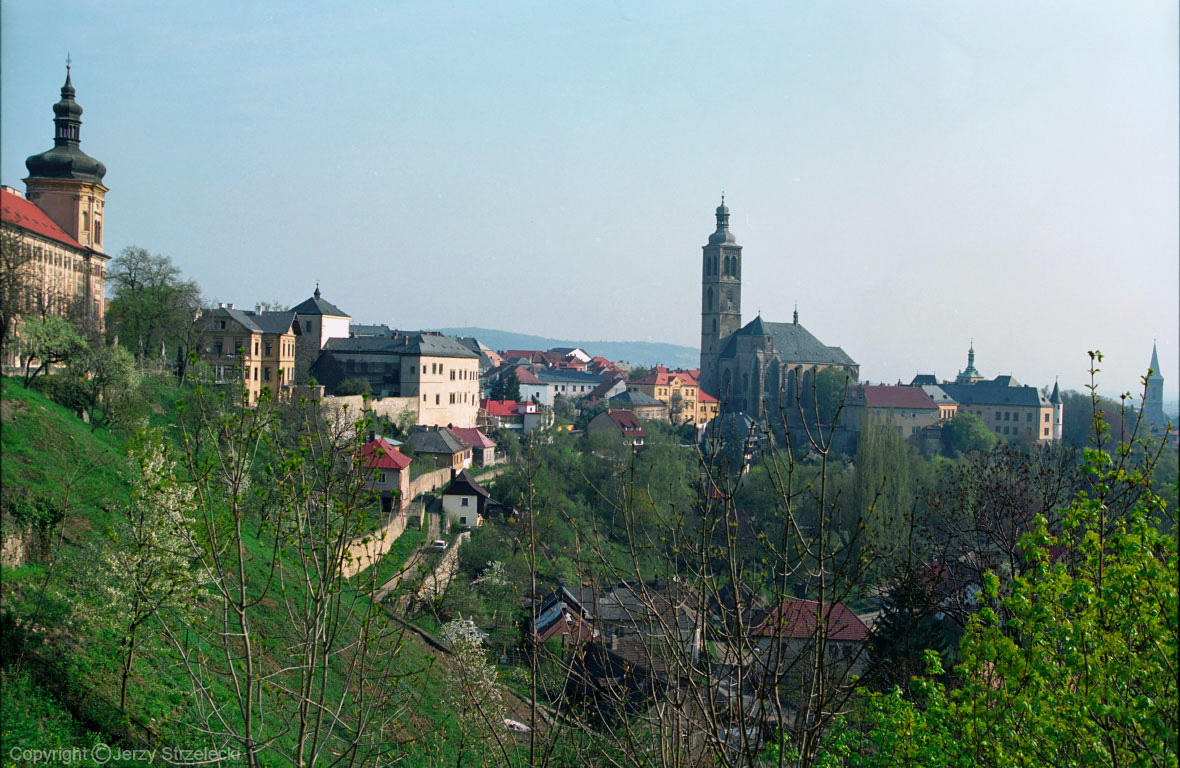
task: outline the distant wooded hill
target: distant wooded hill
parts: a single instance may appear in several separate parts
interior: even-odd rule
[[[649,366],[663,364],[673,368],[696,368],[699,364],[699,349],[666,343],[634,341],[571,341],[476,327],[435,329],[450,336],[473,336],[489,347],[496,350],[517,349],[534,349],[545,350],[556,347],[580,347],[592,356],[600,355],[614,361],[626,361],[634,365]]]

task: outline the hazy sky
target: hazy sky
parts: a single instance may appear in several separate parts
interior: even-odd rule
[[[170,255],[215,301],[296,303],[315,287],[359,320],[408,328],[479,325],[565,338],[663,341],[699,344],[700,257],[723,189],[744,254],[744,319],[788,320],[797,301],[804,326],[861,363],[862,379],[907,381],[918,371],[954,376],[973,338],[983,374],[1011,373],[1025,383],[1082,387],[1089,348],[1105,351],[1103,391],[1136,390],[1157,337],[1171,400],[1178,376],[1178,23],[1176,2],[773,2],[750,4],[668,2],[401,3],[175,2],[5,0],[1,9],[2,182],[21,187],[25,157],[52,146],[52,113],[69,51],[83,119],[82,148],[108,165],[107,252],[132,244]]]

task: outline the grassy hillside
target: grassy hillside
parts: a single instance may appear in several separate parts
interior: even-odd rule
[[[190,682],[154,621],[145,626],[143,652],[135,659],[125,711],[118,709],[121,635],[112,630],[103,616],[110,610],[101,565],[131,494],[126,457],[128,439],[104,428],[93,431],[72,413],[12,379],[4,379],[0,427],[6,554],[0,589],[0,618],[4,632],[3,755],[13,748],[90,747],[96,740],[133,746],[192,743]],[[388,752],[412,765],[445,758],[454,748],[449,736],[454,715],[443,703],[446,660],[411,633],[402,637],[398,622],[392,620],[379,650],[392,656],[386,679],[378,681],[382,699],[381,715],[396,723]],[[284,554],[277,567],[286,575],[280,590],[272,587],[253,612],[253,628],[266,667],[278,668],[297,639],[286,606],[304,597],[296,563]],[[243,543],[249,555],[247,580],[259,594],[271,578],[269,547],[261,525],[247,525]],[[183,394],[163,381],[150,385],[150,421],[175,436],[178,416],[175,401]],[[367,584],[344,584],[345,598],[358,600],[363,612],[383,610],[367,602]],[[328,672],[324,684],[329,691],[351,695],[358,683]],[[8,547],[19,542],[27,549],[22,563],[11,568]],[[392,571],[395,564],[382,561],[374,567],[374,576]],[[231,701],[225,681],[211,680],[210,684]],[[355,627],[347,621],[338,630],[346,642]],[[404,559],[408,546],[394,546],[391,556]],[[288,725],[283,718],[273,718],[276,731]]]

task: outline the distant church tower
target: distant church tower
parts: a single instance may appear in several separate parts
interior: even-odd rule
[[[1152,371],[1147,380],[1143,410],[1144,418],[1151,427],[1162,430],[1166,427],[1168,420],[1163,408],[1163,394],[1164,378],[1161,373],[1158,358],[1157,348],[1154,344],[1150,366]]]
[[[975,366],[975,353],[972,340],[968,354],[968,363],[967,368],[957,374],[956,383],[961,384],[973,384],[983,380],[983,377],[978,371]]]
[[[74,100],[75,92],[67,65],[67,77],[60,91],[61,99],[53,106],[55,127],[54,146],[50,150],[27,158],[26,197],[49,216],[53,221],[85,248],[102,254],[104,205],[106,188],[102,182],[107,169],[104,164],[84,153],[80,148],[80,132],[82,108]]]
[[[721,398],[727,393],[718,392],[718,361],[723,342],[741,327],[741,246],[737,245],[735,237],[729,230],[729,211],[723,198],[716,210],[716,231],[709,236],[707,245],[703,246],[702,275],[701,349],[700,364],[702,390]]]

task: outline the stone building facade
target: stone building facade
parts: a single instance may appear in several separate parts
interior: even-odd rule
[[[227,305],[203,312],[197,323],[199,357],[213,368],[215,380],[221,383],[243,382],[246,405],[255,406],[262,391],[267,388],[274,396],[286,397],[293,386],[297,338],[300,334],[293,311],[247,312]]]
[[[800,324],[797,309],[792,323],[765,322],[760,316],[741,326],[742,249],[729,229],[729,210],[723,202],[716,210],[716,229],[703,248],[702,265],[701,356],[699,388],[718,397],[722,411],[738,411],[780,422],[782,415],[792,413],[798,386],[806,387],[818,371],[831,366],[843,367],[856,383],[860,366],[840,348],[823,344]]]

